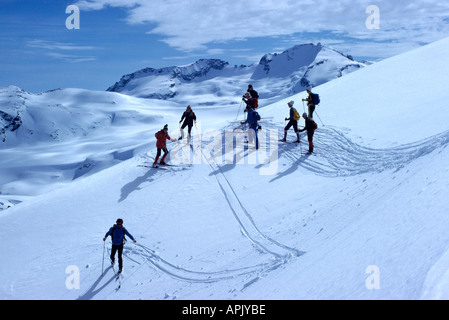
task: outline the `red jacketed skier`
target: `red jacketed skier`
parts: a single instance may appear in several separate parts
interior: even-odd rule
[[[163,129],[156,133],[155,136],[157,140],[156,146],[157,148],[157,154],[153,165],[157,165],[158,164],[158,160],[161,154],[161,151],[164,151],[164,154],[160,162],[161,165],[166,165],[165,160],[165,159],[169,152],[166,146],[166,141],[167,139],[173,142],[177,140],[171,138],[168,133],[168,125],[166,124]]]

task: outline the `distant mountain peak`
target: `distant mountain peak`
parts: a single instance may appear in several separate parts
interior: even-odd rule
[[[145,68],[130,74],[125,75],[117,82],[112,86],[107,89],[107,91],[120,92],[131,82],[136,79],[154,76],[165,76],[171,79],[177,79],[181,81],[191,81],[197,78],[205,77],[211,70],[221,70],[230,64],[229,63],[219,59],[199,59],[199,60],[191,64],[183,66],[174,66],[159,68]]]
[[[259,91],[259,95],[263,98],[281,96],[302,91],[308,86],[316,86],[355,70],[365,65],[353,60],[351,56],[343,54],[320,43],[298,44],[280,53],[269,53],[264,55],[257,64],[249,66],[230,66],[228,62],[218,59],[200,59],[193,63],[183,66],[174,66],[156,69],[152,68],[146,68],[124,76],[107,90],[138,97],[164,100],[173,99],[182,103],[187,102],[193,91],[197,95],[202,95],[201,103],[207,105],[228,103],[230,99],[218,99],[221,97],[242,94],[246,89],[247,84],[251,82],[256,86],[264,87],[265,91]],[[216,78],[223,78],[222,84],[218,85]]]

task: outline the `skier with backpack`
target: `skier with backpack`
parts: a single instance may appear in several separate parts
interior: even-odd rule
[[[286,142],[287,134],[288,130],[293,126],[293,128],[297,136],[297,140],[294,142],[299,143],[300,143],[300,137],[298,127],[298,121],[300,118],[299,114],[295,108],[293,107],[294,103],[294,101],[289,101],[288,105],[290,109],[290,116],[289,118],[285,118],[285,121],[289,120],[289,121],[284,130],[284,138],[280,141],[285,142]]]
[[[257,109],[258,107],[258,101],[259,97],[258,92],[253,89],[253,85],[249,83],[247,91],[251,96],[254,102],[254,109]]]
[[[320,99],[318,94],[312,92],[310,88],[306,89],[308,96],[306,99],[302,99],[302,101],[307,101],[308,111],[308,117],[311,119],[313,119],[313,112],[315,111],[316,105],[318,105],[320,103]]]
[[[246,112],[250,109],[255,109],[255,100],[254,100],[249,92],[247,92],[243,95],[242,100],[245,102],[246,106],[245,111]]]
[[[312,154],[314,149],[313,138],[314,133],[315,131],[318,127],[314,120],[309,117],[308,117],[307,113],[303,113],[303,115],[302,115],[305,121],[305,127],[298,131],[302,132],[306,130],[307,130],[307,134],[309,145],[309,147],[308,154]]]
[[[123,251],[123,247],[126,240],[125,235],[129,237],[135,244],[137,242],[132,235],[127,231],[123,225],[123,219],[120,218],[116,220],[116,224],[114,224],[104,236],[103,241],[106,241],[107,236],[111,236],[112,240],[112,246],[110,258],[112,266],[115,262],[115,256],[118,251],[119,273],[122,273],[123,263],[122,255]]]
[[[194,122],[197,118],[190,105],[188,105],[179,122],[180,124],[184,119],[184,122],[181,127],[181,136],[178,140],[184,139],[184,131],[185,127],[188,127],[188,143],[190,143],[191,134],[191,130],[193,126]]]
[[[258,122],[260,119],[260,115],[253,109],[255,108],[250,108],[248,111],[248,115],[246,121],[240,123],[243,125],[247,123],[249,124],[248,138],[249,142],[254,143],[254,139],[255,141],[256,148],[257,150],[259,146],[258,137],[258,132],[257,134],[258,128]]]
[[[161,151],[164,151],[164,154],[160,162],[161,165],[166,165],[165,160],[165,159],[169,152],[166,146],[166,141],[167,139],[173,142],[177,140],[171,138],[168,133],[168,125],[166,124],[162,130],[158,131],[155,135],[155,136],[157,140],[156,145],[157,149],[157,153],[153,166],[155,166],[158,164],[158,160],[161,154]]]

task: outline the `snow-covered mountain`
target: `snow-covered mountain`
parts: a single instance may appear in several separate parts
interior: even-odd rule
[[[147,68],[124,76],[108,90],[138,97],[160,99],[164,100],[171,99],[180,103],[189,104],[192,100],[201,105],[216,105],[227,106],[239,103],[239,98],[246,90],[247,84],[252,83],[254,87],[259,93],[262,105],[270,103],[274,98],[278,99],[289,95],[303,91],[308,87],[317,86],[363,67],[366,65],[358,62],[349,57],[319,43],[316,45],[312,44],[298,45],[279,54],[267,54],[263,56],[258,64],[247,66],[232,66],[227,62],[216,59],[203,59],[189,65],[180,67],[170,67],[158,69]]]
[[[235,81],[239,82],[237,86],[244,85],[242,77],[248,80],[248,75],[253,72],[254,66],[230,66],[228,62],[216,59],[201,59],[196,62],[186,66],[177,66],[158,69],[148,68],[123,76],[119,81],[106,90],[143,98],[149,98],[165,100],[172,99],[178,102],[186,102],[194,96],[204,96],[205,101],[204,104],[209,100],[210,104],[218,104],[217,100],[223,101],[223,95],[227,97],[234,95],[236,88]]]
[[[289,79],[291,83],[286,86],[287,90],[278,89],[285,94],[292,94],[301,92],[310,87],[315,87],[364,67],[365,64],[354,61],[352,57],[341,53],[328,47],[322,46],[319,42],[317,45],[311,44],[298,45],[279,54],[268,54],[262,57],[251,78],[252,81],[262,80],[266,78],[273,79]]]
[[[174,116],[165,108],[173,108],[173,103],[163,101],[153,106],[150,100],[142,104],[139,99],[110,92],[100,92],[81,89],[59,89],[37,94],[28,93],[14,86],[0,88],[0,178],[0,203],[11,205],[22,201],[32,196],[48,192],[83,176],[98,172],[133,156],[139,149],[148,147],[147,143],[154,137],[154,131]]]
[[[259,138],[268,140],[267,148],[258,151],[236,141],[243,139],[238,122],[244,118],[238,106],[223,108],[212,106],[194,108],[199,121],[193,132],[193,146],[179,142],[169,142],[169,163],[185,158],[192,163],[161,169],[147,168],[156,155],[154,133],[166,123],[173,138],[179,135],[178,121],[185,106],[177,102],[138,98],[110,92],[95,92],[78,89],[64,89],[37,95],[28,94],[14,87],[3,88],[1,102],[6,140],[0,150],[1,200],[4,210],[0,210],[0,257],[0,299],[226,299],[269,299],[448,299],[449,223],[447,192],[449,188],[449,115],[447,111],[449,72],[449,42],[448,38],[366,67],[314,88],[323,101],[316,112],[315,155],[306,156],[307,136],[302,132],[300,144],[279,143],[288,113],[287,101],[294,100],[299,111],[304,92],[293,95],[260,108],[262,130]],[[124,270],[120,289],[107,259],[110,241],[104,246],[102,238],[118,217],[123,218],[128,231],[137,239],[137,244],[127,243],[124,250]],[[74,175],[81,160],[99,156],[104,169],[82,175]],[[35,117],[42,117],[44,133],[27,134]],[[68,130],[59,134],[60,141],[51,136],[53,122]],[[93,113],[90,118],[65,112],[77,110]],[[8,144],[23,135],[33,143]],[[78,131],[72,124],[78,122],[84,131]],[[39,110],[52,119],[48,123]],[[290,129],[288,140],[296,138]],[[192,105],[198,104],[193,94]],[[33,117],[26,116],[25,108]]]

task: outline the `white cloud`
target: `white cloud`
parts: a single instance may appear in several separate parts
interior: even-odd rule
[[[46,40],[35,39],[27,41],[27,46],[32,48],[41,49],[44,55],[51,57],[55,59],[61,60],[72,63],[78,63],[82,62],[95,61],[97,57],[91,56],[84,56],[72,54],[69,54],[66,52],[77,51],[94,50],[99,48],[88,46],[83,46],[75,45],[71,43],[65,43],[48,41]]]
[[[71,63],[79,63],[84,62],[93,61],[97,60],[96,57],[81,56],[74,55],[71,55],[63,54],[55,52],[47,52],[46,55],[56,59],[65,61]]]
[[[449,35],[449,1],[429,0],[424,1],[380,0],[375,2],[380,11],[380,30],[368,30],[365,23],[368,16],[365,9],[374,2],[370,0],[344,0],[340,1],[322,0],[317,1],[309,0],[300,1],[294,0],[233,0],[192,0],[188,1],[180,0],[82,0],[77,3],[81,10],[99,10],[109,6],[126,8],[128,13],[127,20],[128,24],[138,24],[151,23],[156,25],[149,33],[163,36],[166,43],[175,48],[185,51],[200,49],[206,49],[208,44],[259,37],[274,36],[285,36],[307,32],[331,31],[335,34],[351,38],[376,42],[383,41],[405,43],[409,46],[413,43],[428,43]]]
[[[90,46],[82,46],[76,45],[69,43],[62,43],[49,41],[45,40],[35,39],[36,40],[32,40],[28,41],[27,45],[30,47],[46,49],[51,50],[65,50],[63,51],[72,50],[93,50],[97,48]]]

